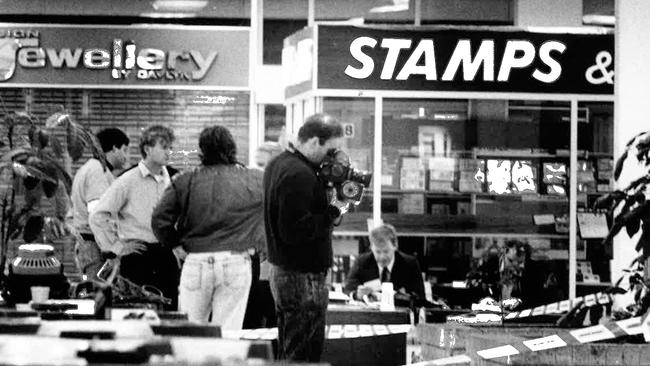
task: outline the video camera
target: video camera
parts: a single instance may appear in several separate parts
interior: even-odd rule
[[[336,150],[327,155],[321,164],[318,175],[326,182],[332,185],[335,189],[338,200],[346,203],[350,202],[356,205],[360,203],[364,189],[368,187],[372,178],[372,173],[366,172],[361,172],[354,169],[350,166],[350,160],[348,155],[342,150]]]

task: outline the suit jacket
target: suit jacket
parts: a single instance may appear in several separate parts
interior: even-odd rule
[[[421,299],[425,299],[424,287],[421,272],[416,258],[396,250],[395,255],[395,261],[390,275],[390,279],[396,292],[404,288],[407,294],[415,294]],[[368,281],[375,279],[379,279],[379,272],[377,263],[371,251],[360,255],[355,262],[349,273],[346,283],[345,289],[346,293],[352,292],[356,292],[357,287]]]

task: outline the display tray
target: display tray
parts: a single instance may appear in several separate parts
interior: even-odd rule
[[[520,331],[504,333],[469,333],[465,340],[465,352],[471,359],[471,365],[523,365],[566,366],[617,365],[633,366],[642,365],[650,365],[650,347],[645,343],[600,343],[568,344],[562,347],[542,351],[525,353],[517,355],[486,360],[478,356],[477,351],[498,347],[529,339],[553,335],[558,333],[558,328],[545,328],[540,334],[539,329],[523,327]],[[633,336],[629,341],[640,342],[639,336]]]
[[[483,325],[452,323],[422,323],[417,325],[416,329],[417,339],[420,341],[422,357],[427,360],[432,360],[465,354],[469,352],[467,343],[472,335],[486,335],[487,337],[510,336],[529,338],[542,337],[557,333],[557,328],[548,324],[525,324],[493,325],[483,324]]]

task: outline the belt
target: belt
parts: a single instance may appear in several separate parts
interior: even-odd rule
[[[190,260],[202,262],[206,262],[212,264],[217,260],[224,259],[231,256],[242,256],[246,258],[250,257],[247,251],[219,251],[217,252],[206,252],[192,253],[188,253],[188,259],[185,260]]]

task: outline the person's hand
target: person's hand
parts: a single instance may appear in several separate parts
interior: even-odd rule
[[[141,242],[130,241],[128,242],[124,242],[122,243],[123,245],[122,249],[119,254],[121,257],[132,254],[141,254],[145,252],[147,248],[146,244],[145,244]]]
[[[345,202],[338,200],[336,190],[333,186],[327,189],[327,195],[329,203],[329,209],[331,218],[337,218],[348,212],[350,208],[350,202]]]
[[[341,216],[349,211],[350,207],[350,203],[345,203],[335,199],[329,204],[333,207],[337,210],[338,210],[338,214],[337,217]]]
[[[182,246],[178,246],[172,249],[172,251],[176,258],[179,269],[182,265],[182,264],[187,256],[187,252],[184,250]]]
[[[356,297],[358,299],[362,299],[364,295],[369,295],[373,293],[373,289],[370,287],[362,285],[357,286]]]

